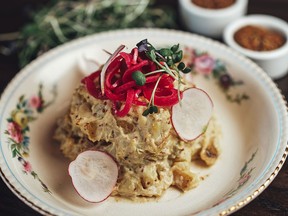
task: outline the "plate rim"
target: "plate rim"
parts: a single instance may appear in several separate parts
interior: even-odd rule
[[[94,34],[72,40],[68,42],[50,50],[31,62],[17,73],[7,85],[1,95],[0,100],[0,110],[3,110],[5,98],[6,98],[8,93],[15,88],[17,81],[22,79],[32,71],[34,67],[44,62],[51,57],[55,56],[58,52],[63,52],[67,49],[73,47],[77,48],[77,44],[84,44],[98,37],[100,38],[109,35],[127,35],[131,34],[136,35],[143,35],[145,32],[154,36],[166,34],[175,35],[186,37],[192,37],[205,43],[211,43],[216,46],[219,46],[223,50],[231,52],[247,64],[248,64],[255,69],[255,73],[260,76],[260,79],[264,80],[265,83],[269,84],[269,88],[274,91],[274,97],[280,108],[279,113],[285,117],[284,121],[281,125],[286,125],[283,129],[283,134],[279,134],[280,138],[286,138],[286,144],[285,149],[278,163],[273,171],[265,181],[251,194],[235,204],[227,206],[224,210],[218,211],[220,215],[227,215],[233,213],[247,204],[257,197],[260,193],[264,191],[277,175],[281,169],[287,157],[288,152],[287,131],[287,125],[288,119],[287,115],[288,111],[287,102],[281,91],[267,74],[262,69],[249,59],[245,57],[226,45],[212,39],[185,31],[169,29],[149,28],[133,28],[129,29],[113,30]],[[13,193],[21,200],[30,207],[42,214],[54,215],[58,215],[53,212],[53,209],[47,209],[47,203],[40,204],[30,201],[26,193],[29,191],[20,191],[23,189],[18,190],[13,184],[13,178],[11,182],[11,174],[7,176],[2,167],[2,157],[0,163],[0,175],[4,182]],[[275,161],[271,161],[271,166],[273,169]],[[279,140],[281,145],[285,140]],[[2,121],[2,117],[0,117],[1,123]]]

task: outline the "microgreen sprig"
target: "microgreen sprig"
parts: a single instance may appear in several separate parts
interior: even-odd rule
[[[138,86],[142,86],[145,85],[146,81],[146,77],[145,76],[142,72],[138,70],[138,71],[133,72],[132,77],[132,78]]]
[[[178,87],[178,97],[179,101],[181,101],[180,92],[181,84],[183,83],[181,73],[179,72],[182,72],[186,74],[190,72],[191,72],[191,68],[187,67],[186,67],[185,63],[181,61],[183,57],[183,51],[179,49],[179,44],[174,45],[170,48],[162,48],[158,50],[150,43],[149,43],[147,39],[144,39],[137,44],[138,50],[140,52],[145,52],[146,56],[154,62],[159,68],[158,70],[152,71],[145,74],[145,76],[158,73],[166,73],[168,74],[176,80],[178,84],[177,89]],[[151,101],[148,105],[148,109],[144,111],[143,114],[147,115],[152,112],[146,111],[152,109],[151,106]],[[153,90],[151,98],[154,98],[155,93],[157,86]],[[152,102],[152,107],[155,106]]]
[[[155,107],[154,100],[154,99],[157,87],[162,77],[163,76],[160,76],[157,81],[153,89],[150,100],[148,106],[149,107],[145,110],[144,111],[142,114],[144,116],[146,116],[150,114],[157,113],[158,111],[158,109],[156,105]]]
[[[174,67],[175,72],[176,70],[176,73],[180,71],[184,73],[189,73],[191,70],[191,68],[185,66],[185,63],[181,61],[183,57],[183,51],[179,49],[180,44],[173,45],[170,49],[168,48],[162,48],[158,50],[150,43],[149,43],[147,39],[144,39],[137,44],[138,50],[140,52],[145,52],[148,57],[161,68],[165,70],[168,74],[169,67],[175,66],[177,63],[179,67]],[[160,63],[165,61],[168,66],[166,67],[162,67],[164,66]]]

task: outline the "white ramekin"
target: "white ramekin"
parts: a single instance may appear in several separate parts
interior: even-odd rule
[[[243,17],[238,19],[227,26],[224,31],[224,40],[227,45],[256,62],[260,67],[262,67],[271,78],[275,79],[283,77],[288,71],[288,24],[284,21],[276,17],[268,15],[248,15],[250,16]],[[252,25],[261,26],[279,31],[286,37],[286,41],[284,45],[277,49],[270,51],[255,51],[244,48],[239,45],[234,39],[234,35],[236,31],[243,27],[248,25]]]
[[[221,38],[223,31],[227,24],[236,19],[246,14],[247,10],[247,6],[248,0],[238,0],[232,5],[226,8],[220,9],[208,9],[200,7],[196,5],[190,0],[179,0],[179,7],[181,19],[183,23],[185,28],[195,33],[204,35],[210,37],[217,38]]]

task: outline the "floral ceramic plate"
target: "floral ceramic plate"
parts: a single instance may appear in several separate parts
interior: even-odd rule
[[[151,29],[135,29],[102,33],[79,39],[55,49],[42,56],[21,71],[8,86],[1,98],[0,109],[0,131],[1,135],[0,154],[1,176],[11,190],[28,205],[44,215],[188,215],[192,214],[201,215],[225,215],[235,211],[252,200],[269,185],[283,164],[287,154],[287,108],[282,96],[270,78],[255,64],[220,43],[198,36],[187,33],[175,31]],[[58,145],[52,138],[56,120],[65,113],[74,88],[83,76],[83,67],[92,68],[88,65],[89,57],[94,56],[99,63],[104,63],[108,56],[102,49],[112,52],[121,44],[126,44],[130,49],[134,47],[136,43],[145,38],[157,46],[179,44],[186,50],[185,59],[193,69],[193,78],[197,85],[207,91],[213,100],[216,115],[222,129],[221,147],[222,151],[220,158],[213,167],[206,169],[192,165],[203,180],[197,188],[183,194],[170,188],[161,199],[142,203],[123,200],[116,200],[112,197],[98,205],[85,202],[78,196],[73,187],[67,172],[69,162],[62,156]],[[81,60],[86,59],[86,66]]]

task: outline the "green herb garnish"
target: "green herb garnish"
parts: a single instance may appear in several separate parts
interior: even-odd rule
[[[144,74],[140,71],[135,71],[134,73],[133,71],[132,77],[134,81],[135,81],[138,86],[142,86],[145,85],[146,81],[146,78]]]
[[[170,48],[162,48],[158,50],[151,44],[149,43],[147,39],[143,39],[145,40],[140,41],[137,45],[139,52],[145,52],[146,56],[154,62],[159,68],[159,69],[148,73],[149,75],[155,73],[166,73],[168,74],[176,80],[178,84],[177,89],[178,87],[178,97],[179,101],[181,101],[180,92],[181,84],[183,83],[182,79],[181,74],[180,72],[187,73],[191,72],[191,68],[187,67],[186,67],[185,63],[181,61],[183,57],[183,51],[179,49],[179,44],[174,45]],[[145,114],[149,113],[145,109]],[[150,104],[149,102],[148,109],[150,109]],[[151,98],[154,97],[153,92]],[[154,93],[155,95],[155,91],[153,91]],[[152,105],[154,105],[153,102]]]

